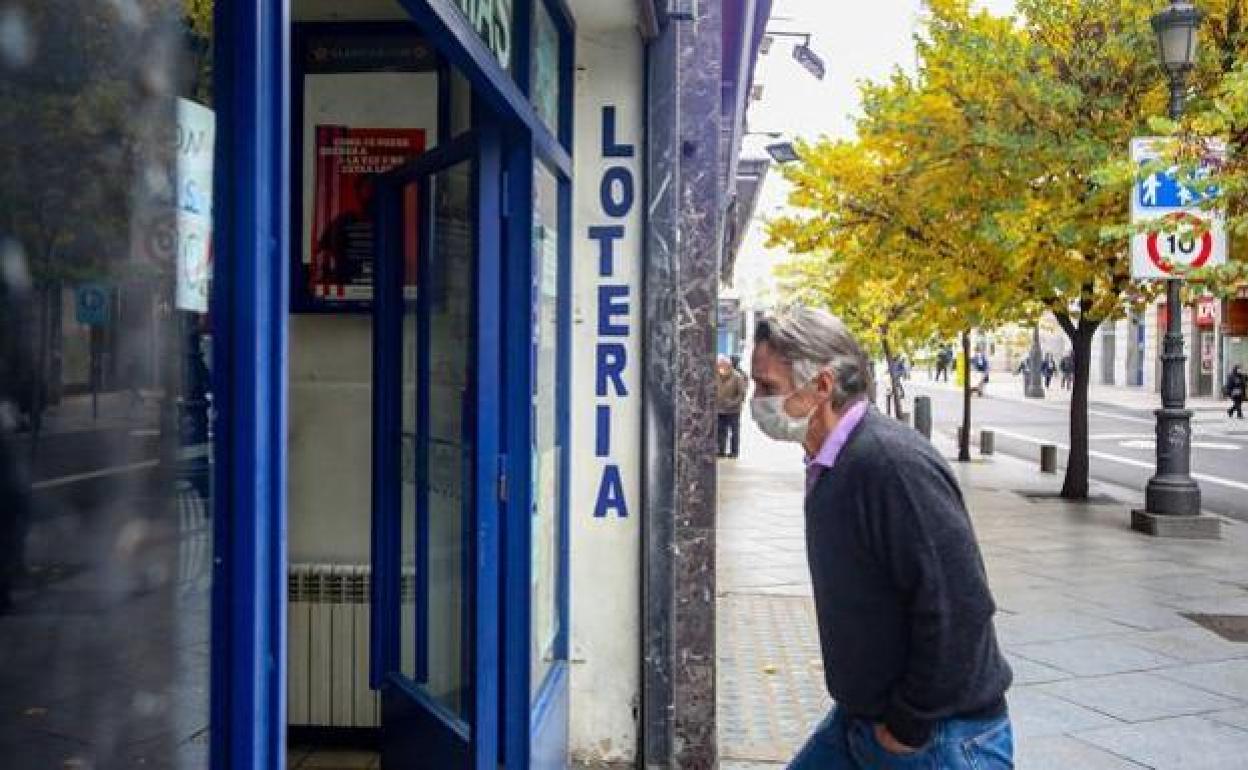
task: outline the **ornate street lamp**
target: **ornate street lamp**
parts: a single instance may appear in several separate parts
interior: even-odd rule
[[[1169,279],[1167,283],[1167,328],[1162,347],[1162,408],[1156,411],[1156,473],[1148,482],[1145,492],[1145,510],[1133,512],[1133,528],[1155,535],[1196,538],[1218,538],[1219,524],[1217,518],[1200,516],[1201,490],[1191,475],[1191,411],[1186,409],[1186,359],[1182,329],[1181,279]],[[1169,78],[1170,94],[1169,116],[1176,121],[1182,114],[1189,75],[1195,64],[1202,13],[1187,0],[1171,0],[1169,7],[1153,16],[1152,25],[1157,36],[1162,64]]]
[[[1198,32],[1203,15],[1193,3],[1182,0],[1172,0],[1169,7],[1153,16],[1151,22],[1158,39],[1162,64],[1170,80],[1170,117],[1177,120],[1181,116],[1188,77],[1195,64],[1198,41]]]

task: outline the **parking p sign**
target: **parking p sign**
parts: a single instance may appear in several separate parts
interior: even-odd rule
[[[1218,163],[1225,158],[1225,145],[1220,142],[1209,142],[1210,155],[1192,179],[1181,178],[1177,166],[1154,171],[1137,179],[1132,189],[1131,220],[1133,224],[1164,222],[1155,231],[1136,233],[1132,238],[1132,279],[1181,278],[1189,270],[1223,264],[1227,258],[1227,241],[1224,216],[1219,210],[1206,210],[1202,204],[1218,195],[1217,188],[1199,182]],[[1131,143],[1131,159],[1137,167],[1155,164],[1174,140],[1167,138],[1134,138]]]
[[[107,324],[109,315],[109,301],[110,293],[107,287],[101,284],[91,283],[79,285],[75,291],[75,313],[76,321],[80,324],[90,326],[101,326]]]

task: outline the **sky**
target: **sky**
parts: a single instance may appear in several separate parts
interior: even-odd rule
[[[775,0],[768,30],[811,33],[810,45],[824,60],[827,72],[824,81],[814,80],[791,56],[792,46],[799,41],[792,38],[776,37],[768,55],[760,56],[754,82],[763,86],[762,99],[750,105],[747,117],[748,131],[781,132],[786,139],[848,138],[853,136],[853,117],[858,105],[858,85],[861,81],[886,79],[896,68],[914,69],[914,39],[919,17],[921,0]],[[783,212],[788,189],[773,165],[765,184],[754,217],[737,260],[735,291],[750,300],[767,302],[772,266],[785,256],[782,252],[766,249],[762,220]],[[742,157],[765,157],[764,145],[777,140],[763,136],[745,136]],[[1007,14],[1013,10],[1013,0],[979,0],[979,5],[996,13]]]

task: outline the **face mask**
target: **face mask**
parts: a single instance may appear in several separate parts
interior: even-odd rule
[[[805,440],[815,408],[802,418],[791,417],[784,411],[784,405],[794,393],[780,396],[756,397],[751,401],[751,415],[763,433],[774,440],[800,443]]]

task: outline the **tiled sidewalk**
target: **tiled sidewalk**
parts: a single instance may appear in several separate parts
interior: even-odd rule
[[[1248,525],[1226,522],[1222,542],[1161,541],[1131,532],[1128,510],[1138,500],[1135,492],[1102,486],[1095,490],[1120,502],[1079,506],[1052,499],[1030,499],[1019,492],[1053,492],[1060,482],[1019,461],[1001,457],[956,467],[976,524],[999,609],[997,629],[1017,677],[1009,696],[1016,732],[1020,770],[1248,769],[1248,644],[1228,641],[1185,617],[1183,612],[1248,618]],[[824,689],[805,558],[801,508],[802,472],[799,449],[774,446],[748,429],[741,460],[721,461],[718,575],[720,750],[724,770],[781,768],[829,706]]]

